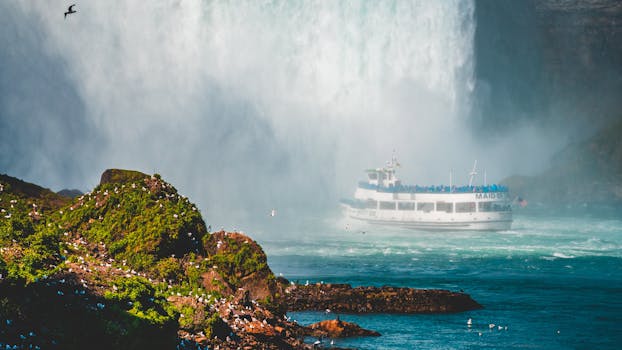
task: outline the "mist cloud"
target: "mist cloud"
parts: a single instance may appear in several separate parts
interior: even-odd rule
[[[64,3],[59,1],[3,3],[1,11],[14,29],[0,34],[1,42],[12,48],[2,53],[1,153],[15,155],[2,159],[1,170],[53,188],[76,187],[91,189],[104,169],[112,167],[132,168],[149,173],[158,172],[197,202],[209,221],[227,226],[263,220],[271,208],[301,212],[336,208],[336,200],[351,193],[364,168],[381,165],[395,149],[404,166],[405,182],[432,183],[445,182],[449,169],[466,174],[475,158],[487,168],[489,180],[498,180],[516,170],[529,168],[511,157],[525,152],[513,147],[524,134],[533,134],[528,125],[516,137],[482,143],[470,135],[467,117],[472,106],[474,11],[473,1],[322,2],[190,1],[116,1],[80,3],[75,14],[63,19]]]

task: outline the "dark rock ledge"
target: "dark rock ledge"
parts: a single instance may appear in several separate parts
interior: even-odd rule
[[[479,309],[483,308],[467,294],[442,290],[431,290],[393,287],[353,287],[348,284],[322,284],[318,283],[311,285],[292,285],[287,288],[284,296],[288,311],[321,311],[330,310],[337,313],[453,313]]]

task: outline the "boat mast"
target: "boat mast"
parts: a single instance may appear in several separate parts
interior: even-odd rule
[[[469,186],[472,186],[474,176],[477,175],[476,167],[477,163],[477,160],[475,160],[473,168],[471,172],[469,173],[470,177],[469,182]]]
[[[452,175],[453,169],[450,169],[449,176],[449,186],[451,192],[452,189]]]

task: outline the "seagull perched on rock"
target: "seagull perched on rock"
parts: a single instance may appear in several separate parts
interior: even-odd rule
[[[73,4],[69,6],[67,12],[64,13],[64,17],[65,19],[68,14],[76,13],[77,11],[73,9],[73,8],[77,5]]]

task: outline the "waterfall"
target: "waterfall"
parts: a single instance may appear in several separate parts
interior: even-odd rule
[[[85,117],[103,142],[98,154],[75,160],[94,180],[102,169],[114,166],[159,172],[218,216],[234,215],[277,204],[292,206],[324,205],[352,187],[365,167],[381,165],[394,149],[408,170],[420,179],[444,178],[450,162],[470,142],[462,127],[470,106],[473,70],[474,5],[472,0],[438,1],[227,1],[172,0],[153,3],[119,1],[82,3],[72,17],[52,16],[59,4],[47,2],[19,3],[21,17],[42,22],[42,43],[50,57],[61,57],[66,64],[62,73],[70,78],[85,107]]]
[[[470,1],[417,1],[269,2],[244,1],[240,2],[213,2],[205,10],[204,67],[218,84],[250,101],[273,130],[281,146],[286,148],[293,158],[291,166],[301,184],[308,180],[306,166],[312,165],[315,175],[324,179],[337,176],[337,185],[351,192],[352,180],[358,178],[361,169],[383,163],[395,149],[418,177],[429,180],[445,172],[449,164],[437,162],[438,157],[449,158],[458,154],[469,141],[463,126],[463,118],[469,110],[473,71],[474,4]],[[302,174],[296,174],[295,169],[304,169]]]

